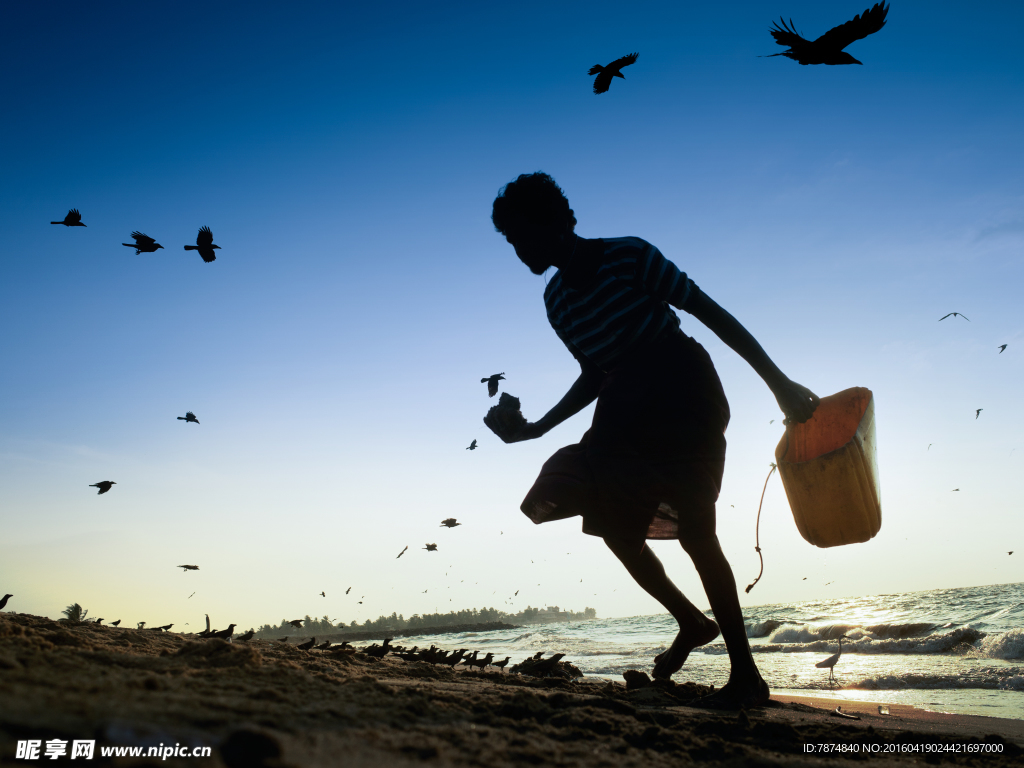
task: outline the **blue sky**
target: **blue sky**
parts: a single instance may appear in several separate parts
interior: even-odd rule
[[[523,172],[545,169],[566,189],[584,237],[636,235],[651,241],[748,327],[786,374],[824,395],[859,384],[875,391],[883,510],[882,532],[869,544],[819,551],[799,539],[778,478],[770,482],[760,529],[767,573],[745,604],[1021,581],[1024,527],[1020,517],[1022,330],[1020,293],[1024,239],[1022,65],[1016,55],[1024,7],[895,2],[884,30],[849,47],[865,66],[803,67],[781,57],[767,29],[781,13],[810,38],[864,10],[865,3],[772,2],[728,4],[654,3],[381,4],[356,5],[37,3],[3,10],[0,223],[0,357],[0,591],[15,593],[10,609],[53,616],[76,600],[104,618],[195,626],[204,613],[245,626],[312,613],[347,621],[485,605],[511,610],[550,603],[609,616],[658,612],[598,541],[579,534],[579,520],[534,527],[517,509],[545,458],[586,430],[590,409],[536,442],[505,447],[481,425],[489,402],[478,378],[501,370],[531,419],[558,401],[579,370],[545,322],[541,279],[528,273],[488,220],[498,187]],[[712,353],[734,408],[719,516],[720,536],[742,585],[757,573],[753,525],[762,483],[782,431],[773,398],[752,370],[685,314],[682,326]],[[587,70],[635,50],[641,57],[605,95],[594,96]],[[654,545],[686,594],[707,605],[693,569],[674,543]],[[182,249],[205,224],[222,248],[213,265]],[[166,250],[138,256],[122,245],[136,228],[156,238]],[[88,228],[50,226],[75,206]],[[102,498],[87,486],[103,478],[119,484]],[[199,427],[175,420],[188,409],[199,415]],[[465,523],[451,532],[438,526],[450,515]]]

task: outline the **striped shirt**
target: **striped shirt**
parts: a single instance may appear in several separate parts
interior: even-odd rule
[[[697,289],[693,282],[650,243],[635,237],[603,239],[604,253],[601,265],[587,287],[578,290],[567,286],[559,270],[548,284],[544,296],[548,319],[556,333],[577,359],[581,353],[603,370],[609,370],[621,355],[649,343],[667,326],[679,327],[681,321],[668,305],[682,309],[690,295]]]

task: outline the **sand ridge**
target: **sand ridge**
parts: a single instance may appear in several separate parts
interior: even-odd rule
[[[949,716],[903,713],[884,722],[865,711],[861,721],[836,720],[824,708],[803,702],[773,701],[770,707],[738,713],[712,712],[683,704],[708,689],[695,684],[662,683],[632,690],[603,680],[539,679],[493,671],[456,670],[388,657],[378,660],[355,651],[304,652],[285,642],[230,643],[171,633],[58,622],[37,616],[0,614],[0,765],[27,765],[13,759],[17,739],[97,739],[97,746],[179,744],[213,746],[213,755],[198,764],[221,766],[507,766],[517,765],[602,766],[675,766],[695,763],[728,765],[816,765],[852,757],[869,766],[921,763],[923,753],[864,758],[863,754],[811,756],[804,753],[805,743],[884,744],[1002,744],[1002,754],[928,756],[952,764],[1016,765],[1024,758],[1024,735],[1017,721]],[[153,758],[118,758],[116,765],[155,765]],[[196,759],[168,759],[163,765],[197,765]]]

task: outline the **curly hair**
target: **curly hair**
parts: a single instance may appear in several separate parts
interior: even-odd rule
[[[524,234],[544,233],[560,230],[568,222],[572,228],[577,223],[564,193],[551,176],[541,171],[531,174],[521,174],[518,178],[502,187],[493,203],[491,219],[497,231],[511,239]]]

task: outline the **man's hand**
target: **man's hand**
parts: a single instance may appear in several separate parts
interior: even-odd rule
[[[776,398],[780,408],[786,417],[783,423],[803,423],[810,419],[820,402],[819,397],[805,387],[787,378],[780,383],[771,388]]]
[[[506,444],[524,441],[541,437],[546,431],[536,423],[528,422],[522,426],[518,430],[510,431],[507,428],[491,415],[484,417],[484,423]]]

